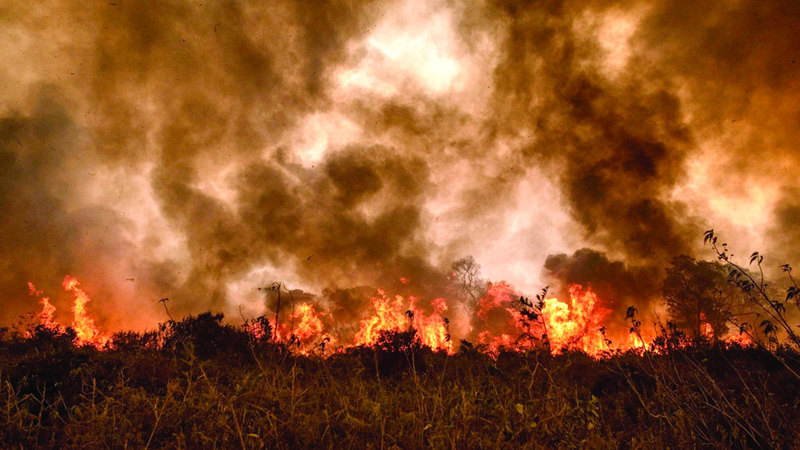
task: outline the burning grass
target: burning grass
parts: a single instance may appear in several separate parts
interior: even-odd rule
[[[62,287],[74,297],[70,327],[56,321],[56,307],[30,282],[28,291],[42,304],[36,325],[22,331],[5,329],[0,337],[0,441],[11,447],[213,447],[278,448],[350,446],[361,447],[535,447],[648,448],[655,447],[798,448],[800,435],[795,424],[800,418],[800,341],[789,324],[785,305],[796,301],[799,291],[788,266],[783,266],[791,282],[785,302],[773,300],[763,280],[730,261],[726,248],[717,246],[712,231],[712,247],[730,267],[729,282],[769,315],[757,330],[729,319],[736,329],[725,336],[721,310],[702,305],[683,316],[696,332],[687,334],[673,321],[646,331],[633,305],[622,317],[589,286],[570,284],[567,299],[549,296],[546,288],[532,300],[517,295],[508,283],[493,283],[474,303],[470,339],[456,344],[450,334],[447,299],[393,295],[380,291],[370,299],[370,307],[349,335],[336,329],[334,315],[312,302],[291,303],[290,312],[248,320],[240,327],[224,323],[222,314],[207,313],[177,321],[171,319],[151,332],[107,334],[97,328],[86,307],[90,299],[75,277],[66,276]],[[684,258],[675,261],[683,271],[698,267],[715,277],[719,267]],[[691,306],[671,294],[673,310]],[[750,261],[760,266],[762,257],[754,253]],[[708,286],[691,291],[705,296]]]
[[[117,333],[102,350],[82,341],[71,328],[57,329],[39,325],[26,336],[7,330],[0,341],[0,411],[0,440],[10,447],[212,447],[279,448],[349,446],[398,447],[526,447],[583,446],[595,448],[688,446],[749,447],[796,447],[800,441],[795,424],[800,417],[800,388],[790,370],[800,371],[799,354],[781,350],[787,366],[766,349],[690,339],[676,332],[654,340],[654,351],[618,352],[599,359],[566,348],[555,355],[541,349],[523,352],[500,349],[492,356],[465,344],[452,354],[423,345],[415,329],[381,331],[370,344],[349,347],[323,358],[299,354],[268,335],[256,335],[246,328],[224,324],[222,315],[205,314],[163,324],[157,331],[145,333]]]

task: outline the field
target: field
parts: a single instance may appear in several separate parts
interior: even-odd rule
[[[326,356],[297,356],[288,348],[224,323],[221,315],[204,314],[164,324],[155,333],[118,333],[107,350],[75,345],[75,333],[38,327],[24,336],[7,329],[0,344],[0,439],[7,448],[302,448],[306,447],[409,448],[514,448],[577,447],[604,448],[715,447],[796,448],[800,443],[797,422],[800,418],[799,356],[790,352],[662,336],[650,352],[630,351],[595,359],[579,352],[552,356],[545,351],[505,352],[490,356],[465,343],[454,356],[417,345],[413,331],[385,333],[377,345],[356,347]]]

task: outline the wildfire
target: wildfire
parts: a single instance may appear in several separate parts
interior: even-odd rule
[[[56,308],[50,302],[48,297],[43,297],[43,291],[37,290],[33,283],[28,282],[29,292],[30,296],[38,297],[42,306],[42,310],[38,316],[40,320],[40,325],[52,331],[61,331],[62,327],[55,321],[55,314]]]
[[[537,305],[522,300],[507,282],[489,283],[485,295],[479,299],[472,326],[478,345],[491,355],[497,355],[501,349],[520,351],[548,348],[553,355],[571,351],[581,351],[593,357],[600,357],[608,351],[636,348],[648,349],[648,345],[638,329],[629,333],[629,325],[620,318],[612,317],[612,312],[591,288],[575,284],[568,286],[569,299],[563,302],[557,298],[541,298]],[[378,290],[378,294],[370,299],[373,311],[361,321],[352,341],[342,346],[338,333],[332,331],[333,316],[309,302],[300,303],[289,315],[282,315],[280,323],[266,319],[247,324],[247,331],[254,337],[265,337],[267,329],[272,329],[272,338],[288,345],[294,351],[303,355],[324,354],[326,348],[376,345],[385,332],[402,332],[414,329],[414,340],[420,345],[453,354],[455,350],[449,331],[448,306],[446,298],[436,298],[428,303],[415,296],[388,296],[384,290]],[[63,281],[63,288],[74,295],[72,328],[79,344],[103,348],[110,341],[110,336],[100,331],[86,309],[90,299],[75,277],[67,275]],[[41,326],[53,331],[62,332],[66,329],[55,320],[56,307],[32,283],[28,283],[30,295],[38,298],[42,308],[37,317]],[[745,334],[728,337],[725,341],[742,345],[753,345],[751,338]],[[713,337],[714,331],[704,319],[702,330],[707,337]],[[606,335],[608,325],[616,331],[614,344]]]
[[[419,298],[411,296],[408,300],[398,295],[392,299],[387,296],[384,291],[379,290],[378,295],[370,299],[376,314],[362,320],[354,341],[354,345],[372,345],[378,342],[382,332],[395,331],[402,331],[411,326],[416,330],[416,339],[422,344],[436,350],[443,350],[449,353],[453,353],[453,346],[449,336],[448,323],[441,315],[447,310],[446,300],[439,298],[430,302],[434,312],[427,315],[418,306]]]
[[[307,355],[313,352],[316,347],[321,346],[323,342],[327,345],[335,344],[335,339],[324,333],[324,323],[312,304],[303,301],[290,315],[288,320],[277,325],[272,320],[271,325],[276,331],[276,338],[280,341],[294,345],[297,351],[301,354]]]
[[[590,288],[575,284],[568,286],[569,301],[563,302],[557,298],[544,298],[538,311],[532,311],[530,306],[525,306],[507,283],[501,282],[489,285],[486,295],[479,300],[477,313],[478,327],[481,331],[477,333],[478,343],[484,346],[489,354],[496,355],[501,348],[513,351],[531,350],[540,346],[548,345],[552,354],[559,354],[568,351],[581,351],[593,357],[599,357],[606,351],[611,350],[603,331],[610,320],[611,309],[602,306],[601,300]],[[645,343],[637,334],[631,333],[626,339],[615,347],[621,350],[646,347]],[[620,322],[616,328],[628,328]]]
[[[582,351],[590,355],[597,355],[605,350],[609,350],[605,345],[605,338],[599,331],[612,311],[599,305],[599,300],[596,294],[589,288],[585,289],[580,285],[574,284],[569,287],[570,303],[564,303],[555,298],[545,299],[542,312],[551,349],[554,354],[569,350],[575,350]]]
[[[101,349],[109,342],[109,336],[99,331],[86,308],[86,304],[92,300],[79,286],[78,279],[68,274],[62,284],[64,289],[73,293],[75,298],[72,309],[73,317],[71,328],[75,331],[77,340],[80,345],[91,345]],[[51,304],[48,297],[44,297],[42,291],[36,289],[32,282],[28,282],[30,296],[39,297],[42,309],[38,316],[42,327],[55,331],[63,331],[64,327],[55,320],[55,306]]]
[[[479,322],[476,327],[483,330],[477,334],[479,344],[485,346],[489,354],[497,354],[501,348],[520,351],[534,348],[536,340],[541,337],[542,331],[534,324],[524,318],[519,307],[518,298],[509,284],[504,282],[490,284],[485,295],[479,299],[476,315]]]

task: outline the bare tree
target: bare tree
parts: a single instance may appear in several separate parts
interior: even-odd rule
[[[467,311],[473,311],[477,306],[480,299],[486,292],[486,281],[480,278],[480,266],[472,256],[466,256],[453,262],[451,266],[451,279],[459,300],[460,300]]]

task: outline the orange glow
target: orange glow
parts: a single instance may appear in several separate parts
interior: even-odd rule
[[[447,327],[443,313],[447,311],[448,307],[445,299],[441,298],[434,299],[431,303],[434,311],[429,315],[424,315],[421,310],[416,307],[417,298],[411,296],[411,310],[414,311],[413,322],[413,326],[418,332],[417,337],[423,345],[427,346],[433,349],[443,350],[451,354],[453,353],[453,345]]]
[[[399,295],[392,299],[387,296],[384,291],[379,290],[378,295],[371,299],[372,304],[375,311],[374,315],[361,320],[359,331],[355,334],[354,345],[373,345],[379,341],[382,332],[407,330],[410,325],[417,331],[416,338],[419,343],[435,350],[443,350],[449,353],[453,353],[453,347],[445,321],[442,315],[447,309],[446,300],[441,298],[435,299],[431,302],[433,312],[427,315],[417,306],[419,301],[417,297],[409,297],[408,301]]]
[[[752,339],[749,335],[744,333],[734,334],[724,339],[725,342],[729,344],[737,344],[743,347],[749,347],[755,345]]]
[[[276,327],[274,320],[270,323],[276,331],[277,339],[282,342],[289,343],[298,353],[306,355],[311,354],[315,348],[324,341],[329,345],[335,344],[335,339],[325,333],[325,328],[322,320],[312,305],[303,301],[295,310],[286,321],[281,323]],[[261,330],[259,335],[263,335],[263,330]],[[258,330],[255,337],[259,337]]]
[[[33,283],[28,282],[29,292],[31,296],[39,297],[42,309],[38,316],[40,320],[40,325],[52,331],[63,331],[62,327],[55,321],[55,314],[56,308],[50,302],[48,297],[43,297],[43,292],[36,289]]]
[[[646,340],[652,336],[641,337],[641,329],[634,333],[629,332],[630,326],[620,317],[613,317],[612,312],[591,288],[575,284],[568,286],[569,299],[545,298],[538,304],[524,303],[507,282],[489,283],[485,296],[479,299],[473,324],[473,337],[482,351],[496,357],[502,349],[516,352],[548,348],[553,355],[579,350],[597,359],[619,350],[639,349],[651,350]],[[449,332],[448,305],[446,298],[436,298],[427,302],[416,296],[387,295],[385,291],[379,290],[371,299],[372,311],[361,320],[352,341],[343,344],[335,329],[332,314],[318,310],[321,306],[306,302],[300,303],[291,313],[281,316],[281,323],[267,320],[276,340],[287,345],[291,351],[304,355],[324,355],[338,346],[339,350],[361,345],[372,346],[378,344],[384,332],[403,332],[413,329],[416,344],[452,354],[456,351]],[[74,296],[72,326],[78,343],[103,348],[110,341],[110,335],[100,332],[86,309],[90,299],[74,276],[66,276],[61,285]],[[55,320],[56,307],[32,283],[28,283],[30,295],[38,298],[43,310],[37,315],[41,327],[62,333],[66,329]],[[246,331],[255,338],[266,338],[266,322],[246,323]],[[746,346],[753,345],[752,338],[745,333],[725,337],[725,342]],[[705,318],[701,316],[701,329],[705,336],[712,337],[715,332]],[[613,336],[616,342],[606,341],[606,333]]]
[[[590,355],[595,356],[605,350],[609,350],[605,345],[603,336],[599,331],[603,326],[611,311],[599,305],[599,300],[596,294],[589,288],[585,289],[579,285],[571,285],[569,289],[570,303],[564,303],[555,298],[545,299],[542,311],[545,320],[551,351],[555,354],[570,350],[582,351]]]
[[[74,317],[72,327],[75,331],[78,339],[81,344],[89,344],[99,348],[103,346],[109,341],[109,337],[100,332],[86,309],[86,304],[91,301],[87,294],[80,288],[78,280],[74,276],[67,275],[62,284],[65,290],[73,292],[75,299],[72,310]]]
[[[498,283],[489,283],[486,294],[479,300],[476,314],[479,321],[478,328],[484,330],[478,333],[478,344],[484,346],[489,354],[496,355],[501,348],[520,351],[534,348],[536,340],[532,337],[541,338],[541,330],[532,330],[523,317],[519,309],[513,307],[518,298],[508,283],[502,281]]]
[[[701,325],[700,326],[700,331],[701,335],[710,340],[713,340],[714,336],[714,330],[710,323],[708,322],[705,314],[701,312],[699,317]]]
[[[72,310],[73,314],[73,322],[71,326],[75,333],[79,345],[91,345],[97,348],[103,348],[109,341],[111,337],[99,331],[86,308],[86,304],[91,300],[88,296],[79,286],[79,282],[75,277],[67,275],[62,283],[64,290],[73,292],[75,298]],[[60,332],[64,331],[64,327],[55,320],[55,306],[51,304],[48,297],[43,297],[43,292],[36,289],[32,282],[28,282],[29,291],[30,295],[39,297],[42,305],[42,311],[38,314],[40,325],[50,330]]]
[[[400,296],[396,296],[393,300],[387,297],[384,291],[379,290],[378,295],[371,299],[375,314],[365,319],[361,320],[359,331],[355,334],[355,345],[371,345],[378,342],[381,332],[386,331],[399,331],[408,323],[404,314],[404,299]]]

